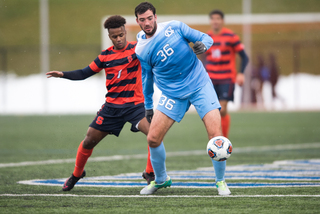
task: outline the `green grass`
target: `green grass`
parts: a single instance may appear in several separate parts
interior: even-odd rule
[[[291,198],[287,197],[279,198],[146,198],[100,198],[48,197],[23,197],[0,197],[0,213],[151,213],[215,213],[317,213],[320,208],[317,198]],[[255,147],[274,145],[296,144],[301,146],[300,150],[267,151],[269,152],[258,151],[249,153],[234,153],[228,161],[228,165],[249,164],[264,164],[279,160],[309,159],[320,158],[320,148],[303,148],[304,143],[320,142],[320,125],[318,121],[320,117],[320,112],[292,112],[288,113],[231,113],[232,123],[231,132],[229,137],[233,144],[234,148]],[[95,115],[79,116],[0,116],[0,163],[71,158],[75,158],[77,147],[85,135],[87,127]],[[18,167],[0,168],[0,194],[62,194],[61,187],[43,186],[18,185],[16,181],[35,179],[50,179],[66,177],[73,171],[74,163],[58,164]],[[167,152],[200,150],[205,148],[207,140],[205,129],[199,117],[195,114],[187,114],[180,124],[175,124],[164,139]],[[95,148],[92,157],[101,156],[143,154],[147,153],[145,136],[140,133],[129,132],[130,126],[126,125],[119,138],[108,136]],[[146,160],[141,159],[101,162],[88,162],[86,168],[88,176],[116,175],[122,173],[139,172],[144,169]],[[312,195],[319,194],[320,187],[296,187],[294,188],[261,188],[231,189],[233,195]],[[205,155],[195,155],[186,157],[167,157],[167,170],[191,170],[201,167],[211,167],[211,160]],[[138,195],[141,188],[110,188],[76,187],[69,193],[80,195]],[[159,191],[156,195],[216,195],[215,189],[173,188]],[[247,182],[244,180],[231,180],[228,182]],[[282,182],[280,181],[263,181],[267,182]]]
[[[93,198],[44,198],[33,197],[29,198],[12,198],[9,200],[2,201],[10,204],[6,207],[13,212],[26,213],[36,213],[40,212],[53,213],[215,213],[264,213],[317,213],[319,208],[318,199],[310,198],[299,198],[298,200],[294,198],[246,198],[242,199],[230,198],[216,198],[212,199],[192,198],[172,198],[168,199],[156,198],[141,199],[119,198],[112,199],[108,198],[99,199]],[[20,205],[16,206],[9,206],[12,202]],[[34,200],[34,204],[30,206],[30,200]],[[61,205],[57,208],[57,204]]]

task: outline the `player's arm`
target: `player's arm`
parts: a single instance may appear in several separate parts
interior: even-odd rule
[[[145,100],[146,117],[149,123],[151,123],[151,120],[153,116],[153,96],[154,90],[153,85],[154,83],[152,70],[151,66],[140,58],[138,57],[140,61],[142,69],[142,78],[143,92]]]
[[[59,71],[51,71],[45,74],[48,75],[47,78],[54,77],[59,77],[72,80],[83,80],[97,73],[93,71],[92,71],[88,65],[86,68],[82,69],[80,69],[72,71],[67,71],[63,72]]]
[[[190,42],[194,43],[194,47],[193,48],[196,55],[201,54],[205,52],[212,46],[213,42],[212,38],[208,35],[197,30],[191,28],[187,25],[181,22],[180,23],[180,29],[182,34],[187,41]]]
[[[248,56],[245,51],[246,50],[242,50],[238,52],[239,55],[241,60],[240,71],[240,73],[244,73],[245,69],[248,64],[249,60]]]
[[[248,56],[245,51],[244,48],[243,44],[240,41],[240,39],[238,35],[234,35],[232,44],[234,51],[238,53],[240,57],[241,60],[240,67],[239,71],[236,77],[236,83],[240,86],[242,86],[244,84],[245,78],[244,73],[245,69],[248,64],[249,60]]]
[[[68,79],[73,80],[83,80],[101,71],[102,69],[103,64],[100,60],[99,55],[90,65],[82,69],[80,69],[72,71],[63,71],[65,72],[57,71],[51,71],[46,73],[47,77],[48,78],[55,77]]]
[[[247,55],[244,50],[242,50],[238,52],[239,55],[241,59],[240,70],[237,75],[236,78],[236,83],[240,86],[242,86],[244,84],[245,80],[244,72],[247,65],[249,61],[249,59]]]

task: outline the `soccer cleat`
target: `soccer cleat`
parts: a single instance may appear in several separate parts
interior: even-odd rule
[[[216,183],[216,186],[218,190],[219,195],[226,196],[226,195],[230,195],[231,193],[225,181],[220,181]]]
[[[65,191],[70,191],[78,181],[82,178],[86,176],[86,174],[85,170],[84,170],[81,176],[82,177],[76,177],[72,174],[66,181],[63,186],[62,190]]]
[[[166,188],[171,186],[172,185],[172,181],[170,177],[168,175],[165,182],[161,184],[157,184],[155,181],[151,181],[149,185],[143,188],[140,192],[140,194],[145,195],[150,195],[154,193],[159,189],[162,188]]]
[[[142,176],[147,182],[149,186],[150,182],[155,180],[155,177],[154,172],[148,173],[145,171],[142,173]]]

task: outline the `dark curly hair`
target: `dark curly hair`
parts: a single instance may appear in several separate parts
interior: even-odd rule
[[[215,14],[219,15],[223,20],[224,18],[224,14],[221,10],[215,9],[216,10],[212,10],[209,14],[209,18],[210,17],[213,15],[217,15]]]
[[[155,16],[156,12],[156,10],[154,6],[151,3],[147,2],[143,2],[141,3],[137,6],[136,5],[135,11],[135,15],[137,18],[139,14],[143,14],[144,13],[148,10],[151,10]]]
[[[110,17],[104,22],[104,28],[110,30],[108,29],[114,28],[118,28],[124,26],[126,23],[126,19],[119,15],[115,15]]]

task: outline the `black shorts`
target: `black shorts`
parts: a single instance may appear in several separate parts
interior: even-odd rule
[[[131,129],[132,132],[137,132],[139,131],[136,127],[139,122],[145,117],[145,110],[144,105],[145,104],[141,103],[140,104],[129,106],[119,108],[117,107],[111,107],[104,104],[101,108],[97,113],[97,115],[93,121],[89,126],[100,131],[107,132],[116,136],[120,136],[119,135],[122,129],[126,122],[128,122],[132,124]]]
[[[223,100],[232,101],[234,100],[234,94],[235,84],[233,83],[228,83],[226,84],[213,84],[219,100]]]

